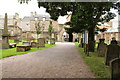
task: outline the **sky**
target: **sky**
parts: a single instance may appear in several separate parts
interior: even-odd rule
[[[30,3],[26,4],[21,4],[17,1],[19,0],[2,0],[2,2],[0,4],[0,15],[3,15],[3,17],[6,12],[8,15],[15,15],[13,14],[18,13],[21,19],[22,18],[25,16],[30,16],[31,12],[35,12],[35,11],[39,14],[49,15],[50,14],[46,13],[46,9],[42,7],[39,8],[38,5],[37,0],[32,0],[28,2]],[[58,19],[58,23],[63,24],[66,22],[66,17],[64,16],[65,17],[60,16]]]
[[[25,16],[30,16],[31,11],[32,12],[36,12],[35,11],[39,14],[44,14],[48,15],[49,14],[45,12],[46,9],[41,7],[40,9],[38,6],[37,0],[32,0],[27,4],[21,4],[17,1],[19,0],[2,0],[0,3],[0,15],[5,15],[3,14],[8,13],[8,15],[14,15],[15,13],[19,13],[20,17],[23,18]],[[62,21],[64,20],[62,19],[66,19],[64,18],[66,17],[61,17],[63,16],[59,17],[59,22],[63,23],[65,23],[63,22],[67,20]],[[111,10],[112,12],[116,12],[117,11]],[[118,19],[118,16],[115,18]]]
[[[4,13],[8,13],[8,15],[14,15],[16,12],[20,14],[20,17],[29,16],[30,14],[30,12],[35,12],[35,11],[40,14],[45,14],[45,8],[38,8],[37,0],[32,0],[27,4],[22,4],[18,3],[18,0],[2,0],[0,4],[0,15],[4,15]]]

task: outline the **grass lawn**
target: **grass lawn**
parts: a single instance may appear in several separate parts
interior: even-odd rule
[[[23,52],[16,52],[16,48],[4,49],[0,49],[0,59],[11,56],[24,54],[35,51],[44,49],[49,48],[54,46],[56,45],[46,44],[45,43],[45,47],[41,48],[31,48],[31,50]],[[19,45],[21,44],[20,42]]]
[[[85,49],[81,48],[78,47],[79,43],[76,42],[75,44],[80,52],[80,54],[81,54],[83,58],[86,62],[91,70],[94,74],[96,78],[100,78],[100,80],[110,80],[107,78],[110,78],[110,67],[106,67],[104,64],[105,58],[103,57],[97,57],[96,52],[89,52],[90,56],[85,56],[84,50]]]

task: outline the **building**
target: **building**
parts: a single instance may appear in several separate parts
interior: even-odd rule
[[[97,41],[98,39],[103,38],[109,43],[109,44],[112,38],[115,37],[117,41],[120,41],[120,29],[119,29],[120,28],[120,20],[111,20],[108,24],[108,25],[105,25],[103,26],[104,28],[108,28],[107,31],[98,33],[100,33],[96,35]],[[108,26],[109,25],[109,26]]]
[[[21,19],[19,18],[19,14],[17,13],[14,14],[16,15],[8,15],[8,31],[9,37],[10,39],[14,39],[18,37],[19,35],[19,38],[22,33],[22,30],[19,26]],[[0,15],[0,26],[1,32],[3,30],[4,26],[4,16]]]
[[[50,19],[52,22],[52,24],[54,31],[52,34],[52,38],[54,38],[58,41],[64,41],[66,37],[64,37],[64,33],[66,32],[64,28],[66,27],[70,27],[68,25],[60,24],[59,25],[58,21],[55,21],[51,20],[49,15],[45,15],[44,13],[44,15],[40,14],[38,14],[35,12],[31,12],[31,15],[29,16],[25,16],[22,20],[20,24],[20,28],[21,27],[23,31],[23,35],[21,35],[25,38],[29,38],[32,37],[36,39],[37,38],[36,29],[36,23],[39,23],[40,28],[41,26],[42,33],[38,35],[38,38],[49,38],[50,37],[48,31],[48,30],[50,23]],[[66,15],[66,19],[69,21],[71,16],[72,15],[68,15],[67,17]],[[73,36],[73,33],[72,36],[72,41],[75,40]],[[66,35],[69,35],[67,32]],[[70,38],[70,36],[67,37]]]
[[[9,14],[8,19],[8,30],[10,37],[8,38],[12,39],[19,38],[23,40],[24,40],[28,39],[26,40],[34,39],[32,40],[39,38],[47,38],[47,40],[50,36],[48,30],[50,23],[50,21],[52,21],[52,25],[54,30],[54,32],[52,32],[52,38],[54,38],[58,41],[69,41],[71,42],[76,40],[74,39],[78,37],[75,37],[78,35],[74,33],[67,33],[65,29],[66,27],[68,28],[71,26],[63,24],[66,22],[69,22],[71,18],[71,14],[66,15],[64,16],[66,20],[64,21],[63,20],[62,23],[58,23],[60,22],[58,21],[51,20],[49,15],[47,14],[37,14],[37,12],[31,12],[31,15],[30,16],[26,16],[22,19],[19,18],[19,14],[17,13],[14,14],[16,15],[10,16]],[[0,16],[0,25],[1,29],[3,28],[4,24],[4,16]],[[36,34],[36,30],[38,30],[36,24],[38,24],[38,22],[41,29],[41,34],[36,35],[38,34]],[[67,39],[67,40],[65,39],[66,37]]]

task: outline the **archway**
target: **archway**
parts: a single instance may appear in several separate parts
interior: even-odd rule
[[[63,41],[68,42],[69,40],[69,34],[66,32],[64,32],[63,35]]]
[[[69,42],[73,42],[73,34],[69,32],[67,32],[69,35]]]

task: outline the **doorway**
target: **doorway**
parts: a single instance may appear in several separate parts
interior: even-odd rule
[[[69,35],[69,42],[73,42],[73,34],[69,32],[67,32]]]

